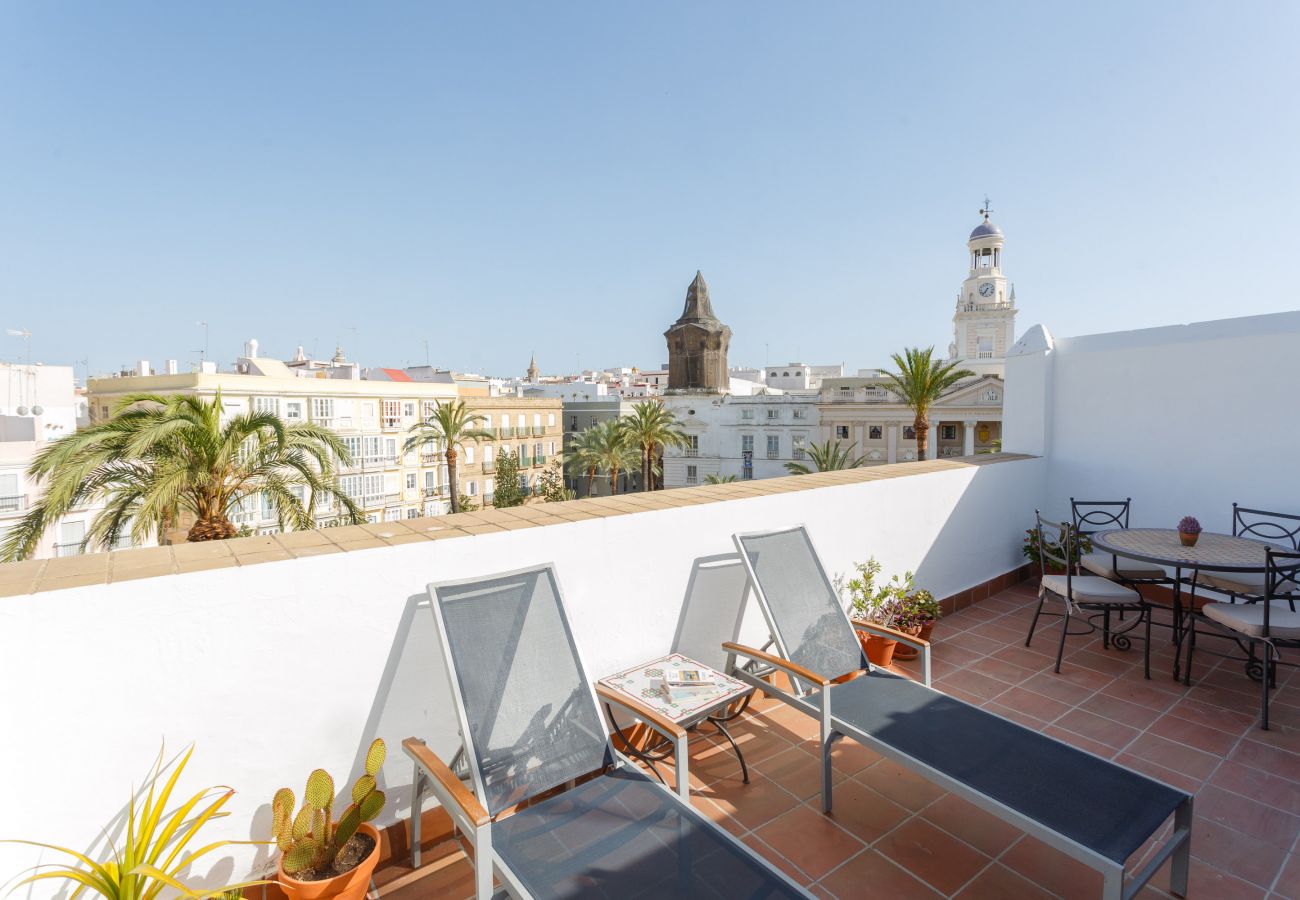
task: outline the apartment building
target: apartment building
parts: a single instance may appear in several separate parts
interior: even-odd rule
[[[211,398],[220,392],[228,416],[251,409],[274,412],[289,422],[311,421],[334,430],[349,448],[354,462],[340,470],[340,487],[362,507],[370,523],[449,513],[450,492],[444,446],[403,453],[402,447],[413,425],[429,416],[440,402],[462,397],[494,439],[462,445],[457,463],[460,494],[478,504],[490,504],[494,488],[495,461],[499,453],[510,452],[519,457],[521,484],[531,490],[537,483],[542,466],[561,449],[561,403],[558,399],[486,396],[486,391],[462,390],[455,381],[418,381],[399,369],[371,370],[385,375],[364,379],[359,367],[340,366],[325,370],[294,369],[273,358],[242,357],[234,372],[92,378],[88,386],[89,401],[96,416],[108,416],[121,398],[134,392],[191,393]],[[276,511],[267,497],[234,512],[231,520],[262,535],[277,532]],[[315,511],[318,528],[338,522],[336,505],[322,502]]]

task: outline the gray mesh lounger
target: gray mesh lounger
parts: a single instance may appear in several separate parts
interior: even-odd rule
[[[831,811],[831,750],[836,739],[848,736],[1101,872],[1105,900],[1133,897],[1171,856],[1171,892],[1186,895],[1193,797],[1186,793],[939,692],[929,686],[929,645],[916,638],[890,633],[921,648],[925,684],[869,667],[853,630],[881,633],[879,626],[848,620],[803,526],[774,532],[733,536],[779,656],[730,642],[725,649],[788,674],[793,690],[787,694],[752,672],[730,665],[733,674],[821,721],[823,809]],[[1125,864],[1130,855],[1163,826],[1172,813],[1175,831],[1150,862],[1125,885]]]
[[[415,766],[412,812],[412,865],[418,868],[422,801],[426,791],[433,794],[474,850],[476,898],[491,898],[495,873],[508,895],[521,898],[602,898],[636,900],[667,898],[753,898],[759,900],[810,897],[802,889],[688,804],[685,732],[650,710],[622,702],[614,692],[600,694],[602,701],[616,703],[674,742],[679,795],[645,776],[635,765],[615,751],[575,645],[552,567],[546,566],[474,580],[430,585],[429,591],[454,698],[472,792],[422,741],[411,737],[402,744]]]

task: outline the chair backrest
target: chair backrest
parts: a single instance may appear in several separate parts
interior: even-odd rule
[[[1270,614],[1275,600],[1286,600],[1292,612],[1296,610],[1297,597],[1294,585],[1300,582],[1300,552],[1284,552],[1266,548],[1265,599],[1263,603],[1263,637],[1270,638]]]
[[[866,667],[861,648],[852,626],[803,526],[785,530],[732,536],[744,561],[764,615],[784,657],[821,675],[834,678]]]
[[[1292,549],[1300,549],[1300,515],[1246,508],[1233,503],[1233,536],[1245,537],[1268,542],[1289,544]]]
[[[738,640],[747,597],[748,577],[743,561],[737,553],[697,559],[693,566],[671,650],[720,671],[725,669],[728,654],[722,649],[722,643]]]
[[[1071,588],[1072,568],[1072,561],[1075,555],[1073,546],[1076,539],[1076,528],[1070,523],[1053,521],[1042,518],[1040,510],[1035,509],[1036,520],[1035,535],[1039,554],[1041,573],[1045,575],[1048,564],[1053,563],[1064,568],[1067,580],[1067,588]]]
[[[463,740],[478,796],[491,815],[572,779],[601,768],[612,758],[607,733],[575,645],[552,567],[547,566],[468,581],[429,585],[429,590],[455,697]]]
[[[1070,497],[1073,524],[1078,533],[1086,535],[1096,531],[1114,528],[1128,528],[1131,498],[1112,501],[1080,501]]]

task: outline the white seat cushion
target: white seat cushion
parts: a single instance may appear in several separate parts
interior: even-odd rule
[[[1102,551],[1098,551],[1081,556],[1080,564],[1083,568],[1101,577],[1111,579],[1122,577],[1133,579],[1164,579],[1168,577],[1166,571],[1158,565],[1120,557]],[[1114,566],[1118,562],[1118,577]]]
[[[1141,596],[1133,589],[1105,578],[1096,576],[1076,576],[1071,579],[1072,599],[1078,603],[1098,603],[1102,604],[1137,603],[1141,601]],[[1063,575],[1048,575],[1043,577],[1042,584],[1045,589],[1063,597],[1067,596],[1067,578]]]
[[[1198,576],[1198,583],[1226,592],[1257,596],[1263,596],[1265,589],[1265,573],[1203,573]],[[1292,593],[1300,591],[1300,586],[1293,581],[1287,580],[1278,584],[1278,593]]]
[[[1201,611],[1204,616],[1245,635],[1260,638],[1263,634],[1264,603],[1211,603],[1204,606]],[[1300,639],[1300,611],[1292,611],[1287,601],[1271,601],[1269,616],[1269,628],[1270,636],[1283,639]]]

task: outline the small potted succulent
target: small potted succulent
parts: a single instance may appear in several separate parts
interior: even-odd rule
[[[1179,522],[1177,528],[1180,540],[1182,545],[1188,547],[1192,547],[1196,544],[1200,534],[1203,530],[1201,525],[1195,517],[1191,516],[1185,516]]]
[[[846,596],[852,617],[887,627],[898,628],[898,616],[903,613],[906,596],[911,588],[913,575],[909,572],[903,577],[896,575],[887,583],[877,586],[876,581],[883,567],[872,557],[867,563],[855,563],[856,577],[846,580],[845,575],[837,575],[833,582],[842,597]],[[871,664],[887,667],[891,664],[898,642],[894,639],[857,632],[858,638]]]
[[[352,802],[337,821],[333,818],[334,782],[325,769],[314,770],[307,779],[302,808],[294,815],[295,798],[290,788],[282,788],[275,794],[272,805],[272,832],[281,854],[276,878],[290,900],[360,900],[365,895],[379,858],[379,832],[369,823],[384,807],[385,794],[377,789],[376,777],[386,757],[386,748],[382,739],[377,739],[369,746],[365,759],[365,771],[351,790]]]
[[[940,605],[931,592],[924,590],[916,590],[908,593],[904,599],[900,613],[896,616],[894,627],[902,631],[913,633],[913,628],[920,639],[930,641],[936,623],[942,614]],[[919,649],[905,644],[896,647],[894,657],[900,660],[911,660],[919,657]]]

